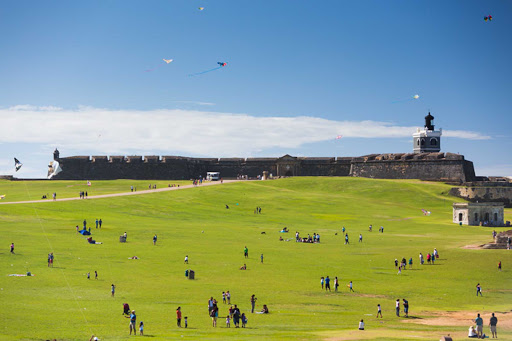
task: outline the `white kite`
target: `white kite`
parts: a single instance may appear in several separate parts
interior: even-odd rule
[[[62,169],[58,161],[53,161],[49,163],[48,174],[47,178],[50,179],[51,179],[55,176],[62,171]]]
[[[168,64],[172,62],[174,60],[172,59],[163,59],[163,61],[164,61]]]

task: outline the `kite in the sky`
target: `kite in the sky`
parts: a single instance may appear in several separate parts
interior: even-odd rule
[[[204,7],[200,7],[198,8],[200,11],[204,10]]]
[[[411,97],[411,98],[404,100],[393,101],[392,103],[402,103],[411,101],[419,99],[421,97],[417,94],[416,94]]]
[[[51,179],[55,176],[62,171],[62,169],[58,161],[53,161],[49,163],[48,174],[47,178],[50,179]]]
[[[226,66],[228,64],[225,62],[217,62],[217,63],[219,66],[215,68],[204,71],[197,73],[193,74],[189,74],[190,77],[199,75],[213,71],[220,69]]]
[[[484,21],[489,21],[487,20],[492,21],[492,17],[493,16],[489,15],[484,17]]]
[[[336,138],[336,140],[338,140],[342,138],[344,136],[340,135],[337,135]]]
[[[15,168],[16,172],[21,168],[23,164],[18,160],[19,159],[14,158],[15,164]]]
[[[161,64],[158,66],[154,68],[145,70],[144,72],[150,72],[155,70],[159,68],[172,62],[173,62],[173,59],[163,59],[163,61],[167,64]]]

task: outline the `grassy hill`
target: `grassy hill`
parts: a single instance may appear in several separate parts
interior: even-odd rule
[[[3,242],[0,254],[0,314],[0,338],[5,340],[28,339],[87,340],[93,334],[104,340],[129,340],[128,320],[122,316],[122,304],[127,301],[145,326],[145,334],[153,340],[180,339],[196,340],[200,338],[246,340],[265,337],[269,339],[390,340],[432,340],[448,333],[463,338],[477,312],[482,313],[487,326],[490,311],[498,312],[500,338],[512,337],[510,310],[512,253],[505,250],[470,250],[461,247],[490,241],[492,228],[460,227],[452,222],[452,202],[461,200],[447,195],[450,186],[438,183],[350,178],[318,178],[312,177],[235,183],[134,196],[32,204],[0,205],[0,233]],[[85,184],[67,181],[17,182],[0,181],[0,194],[11,200],[39,199],[42,192],[77,196],[79,190],[87,190]],[[248,329],[224,328],[228,307],[222,303],[221,292],[231,291],[232,302],[248,315]],[[133,180],[94,181],[91,191],[101,194],[129,191]],[[218,299],[220,310],[218,328],[212,328],[207,308],[209,296]],[[339,277],[341,285],[338,293],[321,291],[320,276]],[[399,318],[394,314],[395,299],[409,299],[411,319]],[[104,244],[91,246],[75,229],[86,218],[94,239]],[[436,247],[441,256],[435,265],[419,265],[418,254],[432,252]],[[295,230],[304,236],[318,232],[322,238],[319,244],[295,243]],[[258,297],[257,310],[266,303],[271,311],[268,315],[250,314],[250,297],[253,293]],[[413,257],[414,267],[397,275],[393,260]],[[175,311],[180,305],[190,328],[176,328]],[[196,271],[196,280],[189,280],[183,275],[186,268]],[[54,268],[47,268],[48,252],[55,252]],[[150,182],[166,187],[167,182],[144,181],[137,185],[145,190]],[[346,246],[340,229],[344,226],[351,239]],[[87,280],[85,273],[97,270],[100,278]],[[384,319],[374,318],[379,302],[383,309]],[[483,297],[474,296],[477,282],[483,286]],[[9,277],[8,274],[24,274],[29,269],[34,277]],[[366,331],[357,331],[359,319],[365,319]],[[103,219],[103,228],[97,230],[93,224],[96,218]],[[119,243],[119,238],[126,231],[128,243]],[[15,256],[9,253],[10,242],[15,242]],[[243,259],[244,245],[249,248],[249,259]],[[346,285],[353,280],[355,292],[350,293]],[[110,297],[111,283],[116,285],[116,296]],[[505,271],[497,272],[497,264],[501,259]],[[262,214],[253,214],[256,206],[262,207]],[[422,215],[422,207],[432,212],[430,216]],[[512,210],[506,210],[506,219],[512,220]],[[292,231],[287,234],[278,232],[286,226]],[[158,234],[157,246],[152,243],[153,234]],[[248,271],[237,270],[246,262]],[[191,263],[182,264],[186,254]],[[279,236],[292,240],[279,242]],[[364,242],[357,242],[361,232]],[[385,233],[377,232],[382,224]],[[127,259],[136,255],[140,260]],[[372,223],[373,233],[367,230]],[[263,252],[264,264],[259,261]]]

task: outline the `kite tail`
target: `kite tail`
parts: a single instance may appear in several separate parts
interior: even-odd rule
[[[207,73],[213,71],[217,70],[223,67],[221,66],[217,67],[212,69],[197,73],[193,74],[189,74],[189,77],[191,77]]]
[[[409,98],[411,99],[399,100],[391,102],[392,104],[401,103],[405,103],[410,101],[414,101],[415,99],[413,98]]]

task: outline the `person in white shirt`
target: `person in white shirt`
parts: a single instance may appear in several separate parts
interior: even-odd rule
[[[364,330],[364,323],[362,318],[361,321],[359,323],[359,330]]]

